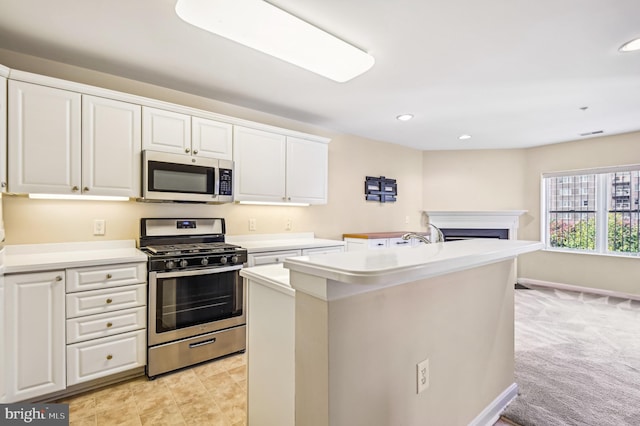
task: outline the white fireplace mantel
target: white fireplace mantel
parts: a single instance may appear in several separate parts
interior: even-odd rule
[[[425,211],[430,223],[440,228],[467,229],[509,229],[509,239],[513,240],[517,239],[517,232],[519,225],[519,217],[527,212],[527,210],[498,210],[494,211]]]

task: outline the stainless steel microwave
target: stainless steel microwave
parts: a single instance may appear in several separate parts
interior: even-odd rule
[[[142,156],[143,161],[142,190],[143,201],[177,201],[223,203],[233,201],[233,161],[145,150]]]

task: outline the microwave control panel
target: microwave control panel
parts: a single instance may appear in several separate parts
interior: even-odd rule
[[[224,169],[220,168],[220,176],[219,195],[223,195],[230,196],[232,195],[232,169]]]

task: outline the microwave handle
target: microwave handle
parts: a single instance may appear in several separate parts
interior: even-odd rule
[[[220,190],[219,191],[220,185],[220,167],[214,167],[214,189],[213,198],[217,198],[219,196]]]

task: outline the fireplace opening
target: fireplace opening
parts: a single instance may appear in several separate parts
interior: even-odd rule
[[[505,239],[509,239],[509,229],[488,229],[466,228],[440,228],[446,241],[452,241],[468,239],[483,238]]]

